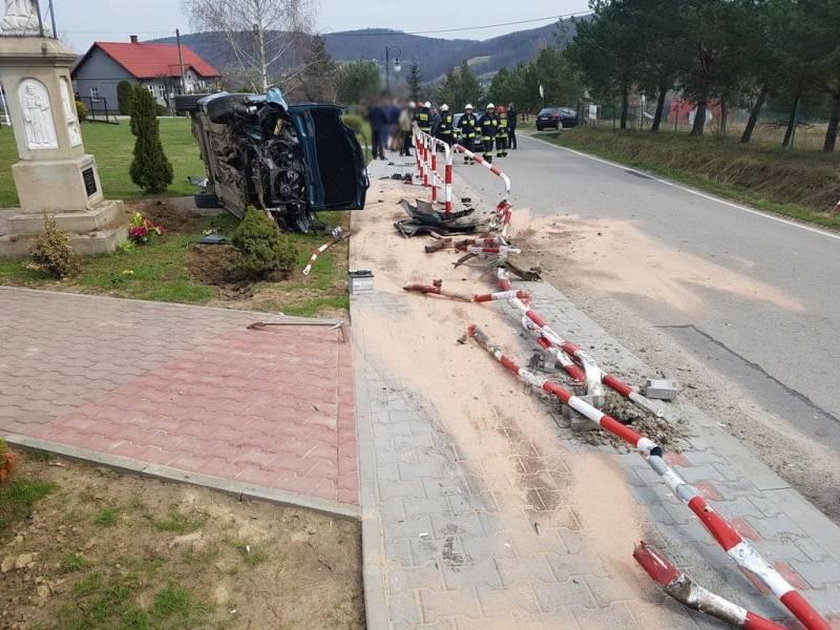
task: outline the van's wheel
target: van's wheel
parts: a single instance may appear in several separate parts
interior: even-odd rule
[[[253,95],[245,94],[226,94],[214,98],[203,104],[205,110],[210,121],[217,124],[222,124],[227,123],[231,116],[238,110],[244,109],[248,98]]]

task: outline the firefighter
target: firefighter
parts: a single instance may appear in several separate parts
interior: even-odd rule
[[[494,141],[496,138],[499,121],[495,113],[495,107],[493,103],[488,103],[485,112],[478,121],[484,147],[483,154],[484,158],[488,163],[492,163],[493,159],[493,151]]]
[[[496,115],[498,123],[497,133],[495,138],[496,146],[496,157],[500,158],[507,157],[507,144],[509,131],[508,124],[509,123],[507,109],[501,104],[496,111]]]
[[[431,103],[427,101],[417,108],[415,115],[415,120],[417,123],[420,130],[425,133],[430,133],[431,129],[432,120],[431,107]]]
[[[470,104],[466,104],[464,113],[460,119],[458,124],[459,136],[459,140],[464,147],[470,151],[473,151],[476,137],[478,132],[478,120],[473,111],[473,106]],[[464,164],[473,164],[473,160],[465,154],[464,159]]]
[[[440,108],[439,139],[451,146],[454,142],[454,129],[453,124],[454,120],[454,116],[450,111],[448,104],[443,104]]]

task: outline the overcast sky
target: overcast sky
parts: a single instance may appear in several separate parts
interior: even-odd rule
[[[319,32],[373,28],[388,28],[410,32],[479,26],[563,15],[586,11],[587,0],[532,0],[525,2],[510,0],[459,1],[445,0],[357,0],[320,0],[316,24]],[[192,30],[182,13],[180,0],[54,0],[59,34],[78,52],[84,52],[93,41],[127,41],[130,34],[138,34],[142,40],[173,35],[176,28],[181,28],[183,34]],[[551,21],[544,21],[476,30],[468,30],[434,35],[449,38],[484,39],[509,32],[542,26]]]

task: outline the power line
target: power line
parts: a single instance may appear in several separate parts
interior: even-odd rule
[[[423,35],[471,31],[549,21],[557,21],[575,17],[590,15],[592,11],[582,11],[574,13],[522,20],[475,26],[423,30],[417,31],[397,31],[385,30],[377,32],[339,32],[325,33],[325,35],[338,36],[373,37],[387,35]],[[128,31],[88,30],[84,31],[76,30],[59,30],[64,33],[71,34],[124,34]],[[136,31],[136,34],[168,34],[174,32],[171,30]],[[193,35],[201,33],[189,33]]]
[[[337,36],[372,36],[395,35],[421,35],[469,31],[478,30],[548,21],[557,21],[574,17],[578,17],[592,14],[590,10],[562,15],[555,15],[538,18],[476,26],[454,28],[436,29],[417,31],[407,31],[363,32],[343,32],[325,33],[326,35]]]

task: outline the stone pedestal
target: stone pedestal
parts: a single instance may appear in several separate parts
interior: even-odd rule
[[[84,151],[70,75],[70,68],[76,56],[54,38],[18,36],[0,36],[0,81],[4,86],[20,161],[11,167],[21,208],[8,219],[8,232],[0,235],[0,256],[25,256],[32,236],[43,230],[45,217],[55,218],[60,229],[70,233],[74,248],[81,254],[108,253],[127,238],[127,216],[121,201],[105,201],[95,159]]]

